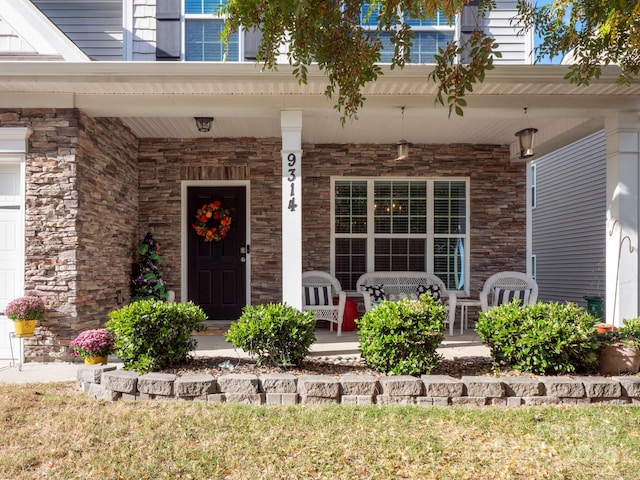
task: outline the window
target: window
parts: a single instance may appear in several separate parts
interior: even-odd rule
[[[368,271],[426,271],[434,273],[443,280],[448,289],[468,291],[468,247],[469,243],[468,226],[468,179],[359,179],[333,178],[332,182],[333,194],[333,240],[332,244],[333,272],[346,290],[356,290],[356,282],[360,275]]]
[[[531,255],[531,277],[535,280],[537,276],[537,259],[536,255]]]
[[[536,178],[536,164],[532,163],[530,171],[531,175],[531,206],[532,208],[536,208],[537,200],[536,195],[537,197]]]
[[[423,64],[427,63],[435,63],[434,55],[438,53],[438,48],[443,48],[454,39],[454,26],[449,26],[442,14],[439,11],[435,18],[424,20],[417,19],[408,16],[402,19],[406,24],[410,25],[415,36],[410,51],[410,59],[411,63]],[[374,32],[377,26],[377,18],[379,7],[372,10],[368,3],[364,3],[361,10],[361,22],[365,29]],[[376,34],[383,44],[383,48],[381,52],[381,63],[390,63],[393,57],[394,49],[390,39],[391,35],[387,33]]]
[[[225,60],[225,46],[220,39],[220,34],[224,26],[224,18],[218,14],[220,8],[226,4],[226,0],[184,0],[184,21],[185,25],[184,52],[184,60],[189,61],[239,61],[240,55],[240,47],[239,36],[237,32],[232,35],[229,41],[228,55]]]

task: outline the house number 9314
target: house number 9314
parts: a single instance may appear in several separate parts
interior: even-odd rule
[[[298,206],[296,202],[296,196],[295,185],[297,165],[297,158],[294,153],[290,153],[287,157],[288,174],[287,180],[290,185],[290,193],[289,197],[288,208],[291,212],[295,212]]]

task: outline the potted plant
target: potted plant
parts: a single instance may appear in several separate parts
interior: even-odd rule
[[[107,364],[108,357],[114,350],[115,337],[109,330],[103,328],[82,331],[75,339],[70,342],[69,346],[73,355],[82,358],[85,364]]]
[[[34,335],[36,321],[41,321],[44,317],[44,302],[40,297],[34,296],[23,296],[13,300],[5,307],[5,315],[14,322],[15,334],[18,338],[29,337]]]
[[[636,374],[640,369],[640,317],[633,319],[625,320],[623,326],[616,330],[615,329],[599,335],[599,341],[601,348],[599,370],[601,374],[612,375],[627,373]]]

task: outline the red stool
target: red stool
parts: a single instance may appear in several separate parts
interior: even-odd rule
[[[358,317],[358,313],[356,304],[355,300],[347,299],[345,303],[345,307],[343,316],[342,331],[354,331],[356,328],[355,321]]]

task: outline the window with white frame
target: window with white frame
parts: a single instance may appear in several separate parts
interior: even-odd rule
[[[468,203],[469,179],[365,179],[333,178],[332,233],[333,272],[346,290],[356,290],[356,281],[364,272],[379,271],[427,271],[436,274],[450,290],[468,292],[468,262],[469,228]]]
[[[410,62],[418,64],[435,64],[434,55],[438,53],[438,48],[443,48],[454,39],[455,27],[448,24],[442,13],[438,12],[434,18],[423,20],[407,16],[402,18],[403,22],[411,26],[414,36],[410,52]],[[361,10],[361,22],[365,29],[374,32],[378,24],[377,19],[380,6],[372,8],[368,3],[364,3]],[[383,45],[381,53],[381,63],[390,63],[393,57],[394,49],[390,39],[391,33],[377,33]]]
[[[189,61],[229,61],[236,62],[240,60],[240,35],[236,32],[232,34],[229,40],[227,57],[225,58],[225,46],[219,37],[224,27],[224,18],[219,14],[220,8],[226,4],[226,0],[184,0],[184,60]]]

